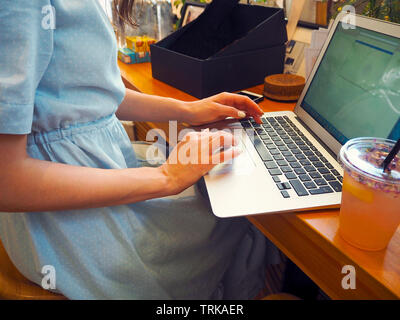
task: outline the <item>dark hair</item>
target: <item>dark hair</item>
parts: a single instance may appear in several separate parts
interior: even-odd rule
[[[113,11],[116,15],[115,17],[117,26],[123,30],[125,25],[129,25],[133,27],[138,27],[138,24],[135,18],[134,9],[135,0],[113,0]]]

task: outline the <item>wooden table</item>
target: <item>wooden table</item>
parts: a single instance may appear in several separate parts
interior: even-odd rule
[[[338,234],[338,218],[339,210],[321,210],[302,213],[292,213],[249,216],[248,219],[255,225],[287,256],[295,263],[327,294],[334,299],[400,299],[400,228],[395,234],[386,250],[378,252],[368,252],[359,250],[346,243]],[[153,79],[151,75],[151,67],[149,63],[134,65],[127,65],[120,63],[121,74],[127,87],[133,88],[144,93],[176,98],[192,102],[195,98],[160,81]],[[343,289],[341,284],[343,277],[347,274],[342,274],[342,267],[349,264],[356,268],[356,289]],[[260,105],[264,111],[293,110],[295,104],[281,103],[264,100]],[[162,123],[140,123],[139,129],[161,128],[167,132],[168,124]],[[247,90],[262,93],[262,86],[257,86]],[[141,133],[138,137],[143,137],[145,133]]]

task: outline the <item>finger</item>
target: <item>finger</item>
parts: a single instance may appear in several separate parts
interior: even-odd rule
[[[222,120],[228,117],[231,117],[237,119],[241,119],[246,117],[247,115],[244,111],[237,109],[237,108],[222,104],[218,103],[214,103],[215,107],[216,105],[216,110],[218,110],[219,114],[219,119]]]
[[[210,140],[209,141],[209,149],[211,154],[215,153],[217,150],[217,152],[222,148],[229,148],[238,144],[238,142],[234,135],[228,132],[224,131],[219,131],[215,133],[214,133]]]
[[[253,101],[248,97],[236,94],[225,92],[216,96],[217,100],[217,102],[235,107],[236,108],[244,111],[248,113],[253,116],[257,115],[261,116],[263,113],[262,109]]]
[[[242,151],[239,148],[233,147],[226,150],[219,152],[213,155],[211,155],[211,159],[210,159],[212,164],[216,165],[220,163],[232,163],[232,160],[236,157],[241,154]]]

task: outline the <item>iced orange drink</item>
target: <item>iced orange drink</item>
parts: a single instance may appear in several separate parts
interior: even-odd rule
[[[387,246],[400,223],[400,158],[398,154],[390,164],[387,170],[383,171],[382,163],[396,142],[386,139],[364,138],[356,138],[347,142],[342,148],[339,155],[339,159],[344,169],[344,175],[342,193],[342,200],[339,219],[339,232],[343,239],[349,243],[361,249],[375,251],[382,250]]]

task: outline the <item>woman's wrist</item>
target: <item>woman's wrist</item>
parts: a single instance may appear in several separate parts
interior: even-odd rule
[[[173,178],[166,169],[165,165],[162,165],[154,169],[158,171],[157,172],[156,175],[160,181],[161,191],[164,194],[161,196],[167,196],[176,194],[178,189],[176,184]]]
[[[190,124],[193,122],[193,118],[195,117],[193,107],[193,102],[190,102],[178,100],[177,102],[178,104],[179,116],[178,120],[181,122],[184,122]]]

